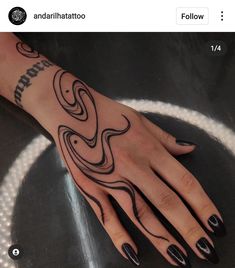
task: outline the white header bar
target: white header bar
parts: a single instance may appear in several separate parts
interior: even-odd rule
[[[132,32],[149,31],[191,31],[211,31],[235,31],[235,18],[234,13],[235,2],[227,0],[221,1],[214,0],[201,1],[192,0],[188,1],[166,0],[162,1],[152,0],[88,0],[79,1],[74,0],[60,1],[49,1],[22,0],[18,1],[14,0],[8,0],[1,4],[0,31],[27,32],[48,31],[59,32],[63,31],[72,32],[97,31],[95,32],[110,31]],[[21,7],[26,13],[26,18],[23,24],[17,25],[12,24],[9,19],[9,11],[16,7]],[[22,15],[21,11],[14,10],[11,17],[17,21]]]

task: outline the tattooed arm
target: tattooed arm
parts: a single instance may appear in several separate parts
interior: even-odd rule
[[[208,230],[212,233],[223,235],[225,231],[221,216],[194,176],[179,163],[172,155],[178,155],[191,152],[196,147],[193,143],[176,139],[132,109],[105,97],[94,90],[81,80],[57,66],[22,42],[11,34],[0,34],[0,90],[2,95],[35,117],[44,128],[48,130],[53,137],[60,153],[66,164],[76,185],[89,203],[120,253],[134,264],[139,265],[136,246],[132,239],[121,224],[107,196],[112,195],[134,223],[171,264],[183,267],[190,267],[186,251],[167,230],[154,215],[139,193],[136,187],[146,196],[175,227],[198,256],[215,263],[218,259],[212,241],[183,203],[177,194],[168,187],[160,178],[164,178],[188,203]]]

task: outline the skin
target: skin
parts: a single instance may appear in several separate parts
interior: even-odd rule
[[[217,209],[194,176],[174,158],[174,156],[190,153],[195,149],[195,145],[187,146],[182,146],[176,143],[175,137],[161,129],[136,111],[112,100],[102,95],[84,83],[84,87],[94,100],[93,104],[87,93],[83,95],[84,104],[87,110],[88,120],[82,121],[71,115],[62,105],[56,94],[57,90],[53,80],[60,67],[54,65],[39,71],[36,77],[31,78],[29,86],[23,91],[20,102],[24,110],[31,114],[53,137],[58,150],[73,178],[75,183],[90,205],[120,253],[126,258],[122,250],[122,244],[129,243],[137,253],[138,251],[136,245],[119,220],[107,196],[113,196],[133,222],[143,233],[155,247],[172,265],[177,265],[167,253],[167,249],[171,244],[175,244],[187,255],[185,250],[166,229],[154,215],[149,207],[133,186],[137,186],[171,223],[175,227],[199,258],[205,259],[196,247],[196,243],[201,237],[205,237],[213,245],[211,239],[182,202],[177,194],[172,191],[159,177],[163,177],[192,208],[206,228],[213,231],[207,222],[208,218],[214,214],[221,216]],[[12,34],[6,33],[0,33],[0,94],[15,104],[14,91],[21,75],[23,74],[36,63],[47,58],[39,54],[39,58],[25,57],[16,50],[16,43],[20,41]],[[129,128],[121,134],[112,136],[109,141],[113,159],[114,169],[110,172],[102,174],[88,170],[81,170],[66,146],[66,141],[63,137],[63,126],[87,138],[94,137],[96,122],[94,110],[94,103],[97,113],[98,123],[98,130],[95,148],[90,148],[82,139],[75,135],[72,141],[76,152],[84,158],[92,162],[99,162],[102,152],[101,131],[109,128],[120,131]],[[72,93],[72,83],[78,79],[67,72],[62,81],[61,86],[62,90],[70,90],[65,95],[68,101],[75,101]],[[125,190],[108,187],[114,183],[132,191],[132,195]],[[133,209],[133,194],[138,216]],[[102,181],[101,185],[96,181]],[[99,201],[94,203],[94,199]]]

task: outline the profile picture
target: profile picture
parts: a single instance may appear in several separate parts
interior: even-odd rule
[[[15,25],[20,25],[24,23],[27,17],[26,11],[23,8],[19,7],[15,7],[13,8],[9,11],[9,15],[8,16],[11,23]]]

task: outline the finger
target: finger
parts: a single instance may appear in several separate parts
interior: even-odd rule
[[[154,137],[158,139],[161,143],[171,154],[176,155],[186,154],[191,152],[195,149],[196,145],[192,142],[177,139],[173,136],[160,128],[145,117],[143,115],[142,119],[145,126],[151,133]]]
[[[221,216],[218,210],[206,193],[196,178],[182,165],[173,157],[165,151],[161,153],[161,158],[157,159],[152,159],[151,161],[153,168],[174,187],[177,191],[188,203],[193,209],[202,222],[207,228],[211,232],[218,236],[222,236],[226,234],[226,230]]]
[[[114,197],[133,222],[143,233],[150,241],[161,254],[173,265],[177,265],[181,267],[191,267],[185,250],[172,236],[154,215],[150,208],[143,199],[136,191],[130,182],[123,180],[118,182],[118,187],[111,191],[112,196]]]
[[[87,193],[83,189],[82,193],[94,211],[97,217],[110,237],[113,242],[115,246],[124,258],[128,259],[133,265],[139,266],[140,262],[138,256],[138,251],[136,246],[130,236],[124,228],[120,222],[117,215],[106,194],[103,192],[96,193],[94,197],[93,191],[91,195]]]
[[[156,176],[150,168],[148,170],[147,168],[143,171],[142,169],[137,172],[133,174],[137,186],[145,195],[159,210],[178,231],[193,250],[199,257],[204,259],[206,258],[212,262],[217,262],[218,258],[215,252],[212,240],[209,237],[189,211],[180,199],[177,194],[172,191],[169,187]],[[202,243],[204,245],[206,242],[206,250],[203,251],[201,247]]]

